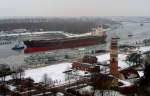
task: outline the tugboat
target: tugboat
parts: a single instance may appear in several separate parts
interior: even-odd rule
[[[19,42],[20,43],[16,44],[15,45],[12,49],[13,50],[20,50],[24,49],[24,45]]]

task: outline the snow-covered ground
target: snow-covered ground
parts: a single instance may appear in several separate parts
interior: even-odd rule
[[[34,79],[36,81],[34,82],[39,82],[41,81],[44,74],[47,74],[49,78],[53,79],[51,80],[56,80],[60,81],[61,79],[61,82],[64,82],[65,78],[65,74],[63,72],[67,70],[68,70],[69,67],[71,67],[71,63],[59,63],[61,64],[57,64],[44,67],[32,69],[25,70],[25,77],[29,77]],[[124,68],[128,67],[128,63],[127,65],[123,60],[124,60],[126,55],[120,54],[119,55],[119,67]],[[110,55],[109,57],[109,53],[106,54],[97,56],[98,57],[98,61],[101,62],[109,61]]]
[[[140,53],[143,53],[149,51],[150,51],[150,46],[145,46],[147,47],[141,47],[138,49],[136,49],[142,52]]]
[[[71,67],[71,63],[59,63],[61,64],[52,65],[44,67],[34,69],[30,69],[25,71],[25,77],[30,77],[34,79],[36,83],[37,82],[40,82],[41,81],[44,74],[47,74],[49,78],[51,78],[53,80],[57,80],[61,81],[59,80],[64,81],[65,79],[65,74],[63,72],[67,70],[67,68]]]
[[[44,74],[47,74],[49,78],[53,79],[51,80],[55,80],[62,81],[62,83],[65,79],[65,74],[63,72],[69,69],[70,66],[71,68],[71,63],[61,63],[53,65],[52,65],[44,67],[43,67],[32,69],[25,70],[25,77],[29,77],[34,79],[36,81],[34,82],[39,82],[41,81]],[[118,59],[119,57],[118,64],[119,68],[122,69],[129,67],[129,66],[125,61],[125,59],[127,55],[125,54],[119,54]],[[98,62],[105,62],[109,63],[110,57],[110,53],[108,53],[101,55],[97,56],[98,60]],[[149,51],[150,49],[150,47],[141,47],[140,49],[142,52]],[[140,72],[140,76],[144,75],[143,74],[143,72]]]
[[[43,77],[46,73],[49,79],[50,78],[55,81],[57,80],[57,85],[55,86],[60,86],[64,84],[65,83],[69,82],[73,82],[76,81],[72,79],[71,81],[66,81],[67,75],[63,73],[65,71],[72,67],[71,66],[72,63],[58,63],[60,64],[51,65],[44,67],[43,67],[32,69],[25,70],[25,78],[29,77],[33,79],[36,82],[41,82],[43,79]],[[118,65],[120,69],[123,69],[129,67],[129,66],[125,61],[127,55],[125,54],[119,54],[118,57]],[[110,53],[105,53],[105,54],[97,56],[98,60],[98,62],[106,62],[103,64],[109,64],[110,60]],[[132,84],[134,83],[124,80],[120,80],[119,78],[119,82],[123,83],[123,85],[119,87],[125,87],[134,85]],[[142,48],[137,49],[141,51],[141,53],[148,51],[150,51],[150,47],[140,47]],[[114,95],[115,94],[118,96],[123,96],[117,92],[114,91]],[[140,76],[143,76],[144,75],[142,71],[140,71],[138,72]],[[12,78],[9,75],[6,79],[8,80]],[[10,86],[9,86],[11,89],[12,90],[16,87]],[[79,72],[77,73],[84,74],[84,72],[83,72]],[[90,90],[92,89],[88,88],[86,88]],[[112,92],[111,94],[113,94]]]

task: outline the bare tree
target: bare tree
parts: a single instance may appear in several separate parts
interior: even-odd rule
[[[44,74],[42,78],[42,82],[43,82],[46,87],[48,83],[48,78],[47,74]]]
[[[1,80],[4,84],[5,80],[5,78],[6,76],[11,74],[10,67],[10,66],[3,64],[1,64],[0,67],[0,74]]]
[[[45,86],[49,86],[53,85],[54,82],[53,81],[50,77],[49,78],[47,74],[44,74],[42,78],[42,82],[43,82]]]
[[[13,73],[12,73],[11,77],[16,80],[19,79],[21,80],[24,76],[25,74],[24,75],[24,70],[23,66],[18,66],[20,67],[13,66],[12,69]]]

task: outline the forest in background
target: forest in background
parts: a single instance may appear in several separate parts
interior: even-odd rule
[[[91,29],[97,26],[98,25],[103,24],[104,29],[105,28],[108,28],[109,26],[110,25],[119,23],[114,21],[102,18],[95,17],[95,18],[88,17],[72,18],[74,17],[62,18],[55,17],[53,18],[46,18],[42,17],[40,18],[21,18],[5,19],[1,19],[0,22],[0,31],[3,31],[12,32],[12,30],[17,29],[27,29],[27,30],[32,32],[39,31],[63,31],[71,33],[76,33],[74,34],[81,33],[85,33],[91,31]]]

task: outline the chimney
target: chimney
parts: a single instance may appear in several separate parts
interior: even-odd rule
[[[119,38],[112,38],[111,41],[110,54],[110,67],[109,65],[110,69],[110,74],[117,78],[119,78],[118,64],[118,40],[117,39]]]

